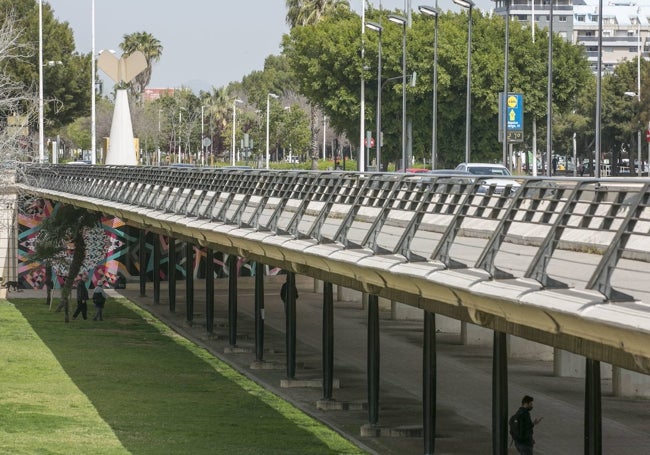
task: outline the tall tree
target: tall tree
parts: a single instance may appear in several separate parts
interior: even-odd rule
[[[76,52],[72,29],[67,22],[60,22],[55,18],[50,4],[44,2],[42,6],[43,20],[43,81],[45,132],[46,136],[54,133],[60,126],[69,124],[75,119],[90,114],[90,79],[91,75],[90,55]],[[39,9],[37,0],[0,0],[0,24],[10,20],[15,24],[16,37],[14,50],[20,49],[10,61],[5,61],[2,66],[3,72],[16,81],[21,81],[27,88],[35,93],[39,84],[38,38],[39,34]],[[37,131],[38,127],[36,117],[31,117],[30,121],[31,131]]]
[[[349,2],[346,0],[286,0],[287,13],[286,22],[293,29],[317,24],[324,17],[343,10],[349,10]],[[311,103],[310,108],[311,148],[312,157],[315,166],[315,161],[318,157],[318,147],[317,136],[318,132],[317,119],[317,109],[315,105]]]
[[[300,91],[312,104],[322,106],[330,118],[332,126],[349,137],[359,137],[358,124],[360,90],[358,82],[362,74],[367,82],[365,96],[368,109],[376,106],[377,34],[367,34],[365,61],[360,56],[360,19],[355,13],[325,17],[316,25],[295,28],[284,38],[283,48],[297,81]],[[501,146],[498,141],[498,93],[503,90],[503,52],[505,37],[505,23],[501,17],[490,17],[475,11],[472,59],[472,160],[501,161]],[[441,167],[455,167],[463,158],[467,54],[467,17],[449,12],[439,16],[438,69],[438,157]],[[413,122],[413,156],[419,160],[430,157],[432,116],[433,26],[432,21],[417,14],[413,16],[413,26],[407,32],[407,75],[417,72],[416,85],[406,87],[407,110]],[[400,147],[402,108],[401,28],[390,23],[385,16],[387,12],[369,11],[371,20],[385,24],[382,34],[382,100],[383,162],[393,161],[401,155]],[[511,41],[518,44],[511,47],[509,75],[511,90],[525,94],[524,106],[527,122],[533,109],[538,119],[545,116],[546,78],[546,53],[537,42],[533,44],[529,32],[513,22],[510,28]],[[592,78],[583,49],[558,38],[554,43],[554,113],[559,114],[573,109],[581,88],[589,85]],[[368,129],[372,130],[373,116],[370,112]],[[530,139],[530,128],[526,126],[526,141]]]
[[[288,25],[292,28],[299,26],[313,25],[319,22],[323,16],[333,13],[342,9],[349,9],[349,2],[346,0],[286,0],[287,14],[286,20]]]
[[[137,76],[129,85],[130,92],[139,100],[150,82],[152,73],[152,64],[158,62],[162,55],[163,47],[160,41],[151,34],[143,31],[130,34],[124,35],[122,43],[120,43],[120,48],[126,56],[130,55],[136,51],[140,51],[144,54],[147,64],[147,68]]]
[[[211,138],[211,145],[209,149],[212,153],[213,157],[225,150],[224,140],[227,128],[229,115],[228,115],[231,104],[227,88],[223,87],[218,88],[212,87],[209,92],[203,92],[199,95],[204,106],[204,112],[206,123],[206,136]]]
[[[86,244],[84,236],[85,231],[98,223],[100,218],[99,214],[69,205],[60,205],[53,215],[42,223],[32,259],[37,261],[53,263],[61,262],[68,271],[61,293],[61,299],[59,307],[64,309],[65,322],[69,322],[69,299],[74,283],[78,276],[86,256]],[[70,250],[72,250],[72,254],[70,258]]]

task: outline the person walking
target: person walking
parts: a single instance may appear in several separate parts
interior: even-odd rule
[[[95,308],[95,314],[93,318],[94,321],[103,321],[103,310],[106,298],[103,289],[103,282],[99,281],[96,286],[93,293],[93,301]]]
[[[516,448],[520,455],[532,455],[535,442],[533,436],[533,430],[534,426],[541,422],[544,417],[540,417],[533,420],[530,415],[533,408],[533,397],[526,395],[522,399],[521,407],[518,410],[510,419],[509,423],[510,427],[510,433],[513,439]]]
[[[87,318],[87,301],[89,297],[87,289],[84,280],[78,280],[76,295],[77,299],[77,306],[75,311],[73,315],[73,320],[77,320],[76,319],[80,313],[85,321]]]
[[[288,288],[289,278],[289,273],[292,273],[287,271],[286,279],[281,288],[280,295],[282,300],[284,304],[285,316],[287,313],[287,306],[289,297],[288,293],[289,287]],[[295,278],[294,281],[293,291],[294,299],[298,299],[298,291],[295,285]]]

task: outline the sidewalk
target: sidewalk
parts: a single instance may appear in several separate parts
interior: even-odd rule
[[[366,401],[366,312],[359,302],[334,302],[334,379],[340,381],[340,388],[334,388],[334,400],[353,403],[348,411],[318,410],[315,403],[322,397],[322,388],[282,388],[281,383],[286,377],[284,343],[284,312],[278,293],[284,277],[268,277],[265,282],[265,362],[278,365],[278,369],[252,369],[254,361],[253,279],[240,278],[238,288],[238,349],[229,349],[227,320],[227,279],[215,280],[215,317],[214,334],[209,337],[205,329],[203,281],[195,281],[194,323],[190,326],[186,323],[184,282],[177,282],[176,313],[169,313],[166,283],[161,286],[161,304],[154,306],[152,284],[147,282],[147,297],[139,297],[138,283],[129,283],[125,290],[108,290],[109,295],[120,294],[147,310],[185,336],[233,366],[245,375],[332,427],[372,454],[423,454],[423,437],[392,436],[360,437],[360,428],[369,421],[367,411],[356,406]],[[458,345],[456,334],[439,333],[437,337],[437,403],[436,454],[491,454],[491,383],[492,353],[490,348]],[[583,452],[584,379],[554,377],[552,362],[511,360],[509,366],[509,409],[514,413],[524,393],[535,397],[534,416],[545,416],[544,420],[536,429],[535,455],[572,455]],[[387,312],[381,312],[381,360],[379,424],[386,429],[400,429],[402,434],[421,429],[422,421],[422,323],[418,321],[393,321]],[[650,447],[650,401],[611,397],[611,381],[605,379],[602,384],[603,432],[603,454],[638,455],[640,448]],[[321,339],[322,295],[313,292],[313,280],[298,276],[299,298],[297,302],[297,380],[321,380]],[[20,297],[44,297],[44,291],[24,291]],[[110,301],[104,314],[110,319]]]

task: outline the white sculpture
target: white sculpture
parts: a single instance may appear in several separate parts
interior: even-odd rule
[[[108,165],[137,165],[137,157],[135,147],[127,93],[126,89],[117,89],[108,149],[105,162]],[[118,58],[109,51],[102,51],[99,55],[97,61],[98,66],[116,83],[127,83],[132,80],[148,66],[143,52],[136,51],[127,57]]]

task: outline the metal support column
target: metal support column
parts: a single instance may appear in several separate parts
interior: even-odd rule
[[[229,301],[228,310],[229,332],[229,343],[231,347],[236,346],[237,342],[237,266],[238,259],[236,255],[230,255],[228,258],[229,284]]]
[[[206,329],[208,333],[212,333],[214,324],[214,256],[212,248],[206,248],[206,255],[205,303]]]
[[[379,322],[378,295],[369,294],[368,299],[367,356],[367,375],[369,425],[378,425],[379,393],[380,355]]]
[[[256,361],[263,362],[264,342],[264,265],[257,261],[255,264],[255,349]]]
[[[175,312],[176,294],[176,239],[172,237],[168,237],[168,287],[169,309],[171,313]]]
[[[287,378],[291,379],[295,378],[296,362],[296,315],[295,274],[292,272],[287,272],[286,309],[285,316],[286,328],[285,332],[286,340],[286,360]]]
[[[139,272],[140,297],[146,297],[146,273],[147,265],[146,242],[146,232],[143,228],[139,232]]]
[[[186,316],[187,322],[191,325],[193,321],[194,306],[193,303],[194,297],[193,286],[194,282],[193,278],[194,250],[194,246],[189,242],[185,242],[186,254],[186,302]]]
[[[508,451],[508,380],[507,335],[502,332],[494,331],[493,339],[492,402],[492,439],[493,449],[492,453],[496,455],[507,455]]]
[[[428,311],[424,311],[424,328],[423,351],[423,425],[424,447],[424,454],[429,455],[435,453],[436,415],[436,405],[437,389],[436,385],[437,369],[435,327],[435,314]]]
[[[156,305],[160,303],[160,265],[161,259],[160,242],[160,238],[159,234],[153,233],[152,237],[153,243],[153,286],[154,296],[153,300]]]
[[[602,455],[602,421],[600,363],[601,362],[587,358],[586,363],[585,394],[584,433],[584,455]]]
[[[333,286],[331,282],[323,282],[323,317],[322,340],[322,358],[323,380],[323,400],[332,400],[333,382],[334,344],[333,313]]]

